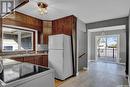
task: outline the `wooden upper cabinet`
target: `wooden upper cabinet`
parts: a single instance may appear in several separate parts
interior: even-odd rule
[[[71,35],[72,33],[72,27],[73,25],[71,17],[69,17],[65,19],[64,24],[64,29],[63,30],[64,34]]]
[[[63,33],[63,29],[64,25],[63,26],[64,23],[62,19],[58,19],[60,20],[54,20],[53,23],[53,31],[52,29],[53,33],[54,34],[59,34]]]
[[[43,42],[44,44],[48,44],[48,36],[52,34],[52,21],[43,21]]]
[[[3,19],[3,24],[8,25],[13,25],[23,27],[25,27],[37,30],[41,32],[43,27],[42,26],[42,20],[40,20],[36,18],[23,14],[19,12],[15,12],[11,14],[4,18]]]
[[[52,25],[53,27],[52,26],[52,31],[53,33],[51,34],[61,34],[72,35],[72,32],[73,26],[77,26],[73,23],[73,20],[74,16],[66,16],[68,17],[61,18],[53,21]]]

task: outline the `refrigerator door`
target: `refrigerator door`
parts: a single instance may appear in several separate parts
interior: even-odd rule
[[[49,50],[54,50],[63,49],[64,48],[63,45],[64,38],[63,40],[63,35],[52,35],[50,36],[49,37]]]
[[[64,71],[63,66],[63,50],[49,50],[48,56],[49,60],[49,66],[48,64],[49,67],[54,69],[55,71],[55,78],[60,79],[62,79],[63,75],[63,69]]]
[[[64,39],[64,43],[65,41],[64,46],[64,61],[63,59],[64,63],[64,78],[67,78],[73,75],[73,68],[72,59],[72,55],[71,42],[71,38],[69,36],[65,36]]]

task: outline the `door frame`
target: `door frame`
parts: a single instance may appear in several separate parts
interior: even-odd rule
[[[103,36],[105,37],[110,36],[117,36],[117,46],[118,50],[117,48],[117,54],[116,63],[120,63],[120,35],[118,34],[113,34],[109,35],[105,35]],[[103,37],[100,35],[96,36],[95,37],[95,61],[99,60],[98,59],[97,54],[97,38]]]

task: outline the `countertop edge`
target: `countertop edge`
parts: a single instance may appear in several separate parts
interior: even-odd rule
[[[23,57],[36,56],[42,56],[46,55],[47,56],[49,54],[45,53],[35,53],[33,54],[20,54],[12,55],[8,55],[0,56],[2,59],[7,58],[16,58]]]

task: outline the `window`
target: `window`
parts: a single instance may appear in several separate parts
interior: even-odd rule
[[[9,0],[3,0],[5,1],[0,1],[0,6],[1,10],[0,8],[0,13],[3,15],[11,11],[14,7],[14,1],[12,0],[13,1]]]
[[[2,40],[3,44],[2,47],[3,51],[16,51],[29,50],[33,50],[33,32],[32,31],[28,31],[24,30],[16,29],[4,27],[3,26],[3,30],[1,31],[3,31],[3,35]]]
[[[113,58],[117,58],[118,53],[117,55],[118,47],[117,49],[118,43],[118,37],[120,36],[116,35],[106,35],[102,36],[99,36],[96,38],[97,40],[96,44],[97,42],[97,53],[99,58],[103,57],[101,58],[105,57],[103,58],[110,58],[108,59]]]

